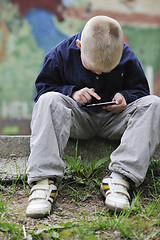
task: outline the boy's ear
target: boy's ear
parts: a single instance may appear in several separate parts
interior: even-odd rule
[[[78,47],[80,50],[81,48],[81,42],[78,38],[76,41],[77,48]]]

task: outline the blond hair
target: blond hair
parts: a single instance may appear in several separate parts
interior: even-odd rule
[[[115,20],[106,16],[98,16],[91,18],[86,24],[82,32],[81,41],[81,56],[84,61],[85,61],[86,65],[91,67],[94,70],[96,70],[104,72],[108,72],[114,69],[118,64],[121,58],[122,54],[124,41],[123,38],[123,32],[119,23]]]

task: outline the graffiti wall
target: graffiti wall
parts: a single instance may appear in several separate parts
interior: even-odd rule
[[[125,41],[134,51],[141,62],[148,79],[152,93],[160,96],[160,4],[159,0],[91,0],[4,0],[0,0],[0,134],[30,134],[30,122],[33,104],[33,100],[35,91],[34,86],[35,79],[41,67],[45,54],[54,46],[67,37],[79,32],[83,27],[86,21],[91,17],[97,15],[106,15],[114,18],[120,22],[125,34]]]

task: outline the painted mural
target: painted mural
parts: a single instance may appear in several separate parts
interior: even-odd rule
[[[91,0],[4,0],[0,0],[0,134],[29,134],[31,130],[29,126],[30,122],[33,104],[33,100],[35,91],[34,86],[35,79],[41,67],[45,54],[54,46],[67,37],[77,33],[82,29],[86,21],[91,17],[97,15],[106,15],[114,18],[120,22],[125,34],[125,42],[130,45],[141,62],[148,79],[152,93],[160,96],[160,2],[159,0]]]

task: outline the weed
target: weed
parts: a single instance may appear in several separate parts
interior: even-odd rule
[[[20,227],[13,223],[3,222],[0,221],[0,231],[4,232],[8,237],[6,238],[9,240],[9,239],[14,240],[18,240],[23,238],[20,238],[22,234],[22,229]]]
[[[76,144],[76,148],[74,157],[70,156],[69,156],[65,154],[64,157],[67,163],[66,172],[64,180],[64,187],[72,198],[72,201],[77,204],[79,200],[84,201],[88,198],[92,197],[92,194],[95,189],[100,187],[101,179],[102,181],[102,176],[105,172],[106,175],[106,171],[107,165],[110,159],[109,156],[107,156],[101,159],[95,158],[95,159],[91,161],[92,160],[81,159],[83,158],[79,155],[77,150],[78,146],[78,141]],[[83,189],[80,190],[79,185],[83,186]],[[66,187],[66,181],[68,182],[68,183]]]
[[[19,179],[20,171],[21,170],[18,171],[17,161],[16,163],[15,161],[16,173],[17,174],[13,174],[12,169],[10,169],[12,178],[12,188],[13,194],[16,190],[16,186]]]
[[[21,180],[23,185],[23,188],[26,194],[29,195],[28,189],[27,178],[26,173],[27,169],[26,158],[26,154],[25,157],[25,165],[24,172],[21,176]]]
[[[0,196],[0,218],[2,221],[3,217],[4,219],[7,214],[8,216],[8,207],[4,200],[3,199],[1,193]]]
[[[21,238],[19,238],[20,236],[22,231],[21,231],[20,227],[13,223],[9,223],[7,219],[11,214],[9,212],[8,204],[5,202],[1,194],[0,195],[0,231],[9,236],[7,238],[8,240],[10,239],[17,240]]]
[[[82,159],[83,158],[79,155],[78,157],[78,150],[77,152],[78,146],[78,140],[76,144],[75,156],[73,157],[65,154],[64,157],[68,164],[67,169],[66,167],[66,172],[68,176],[73,177],[76,181],[77,182],[81,184],[87,184],[87,181],[93,180],[92,181],[99,186],[100,184],[97,179],[98,173],[101,177],[102,171],[106,170],[106,166],[104,169],[104,165],[109,162],[110,159],[109,156],[107,156],[101,159],[98,159],[96,156],[94,160]]]

